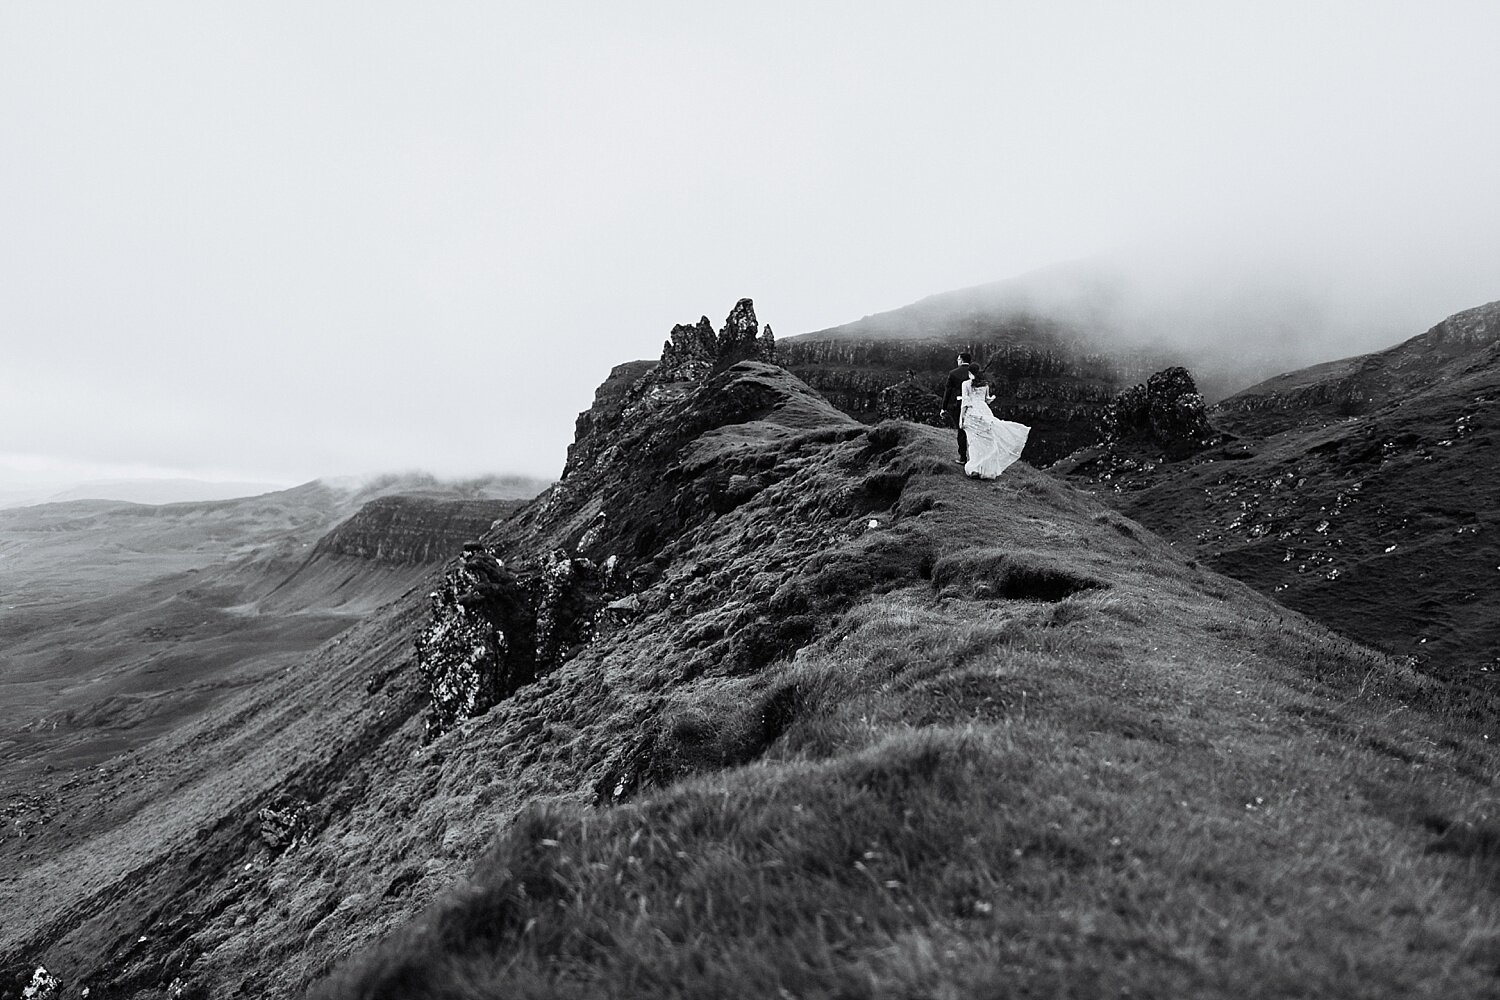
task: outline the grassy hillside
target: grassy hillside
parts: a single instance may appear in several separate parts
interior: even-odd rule
[[[1212,416],[1245,435],[1229,445],[1174,464],[1144,455],[1082,467],[1080,476],[1128,515],[1151,525],[1206,563],[1346,634],[1412,660],[1423,672],[1468,686],[1479,699],[1494,700],[1500,661],[1500,622],[1492,597],[1500,577],[1497,513],[1500,509],[1500,342],[1500,302],[1455,315],[1422,335],[1383,352],[1291,374],[1228,400]]]
[[[106,800],[110,824],[78,838],[52,826],[29,843],[23,866],[0,864],[0,971],[20,983],[37,961],[90,995],[323,997],[836,996],[1478,996],[1493,992],[1500,945],[1491,731],[1451,711],[1446,689],[1208,570],[1146,530],[1050,475],[1019,465],[992,483],[962,477],[944,431],[904,423],[858,426],[778,368],[743,363],[709,380],[610,394],[570,458],[568,477],[485,541],[518,574],[564,550],[578,575],[598,566],[603,590],[573,592],[572,642],[537,680],[428,743],[423,740],[427,682],[408,651],[428,611],[414,594],[279,676],[241,693],[197,727],[76,779],[63,803],[80,811]],[[267,839],[267,806],[298,814],[290,842]]]
[[[1479,995],[1491,989],[1500,940],[1493,886],[1492,751],[1486,734],[1446,720],[1440,689],[1184,559],[1147,532],[1026,467],[993,484],[967,481],[948,469],[942,432],[903,424],[796,434],[770,413],[767,427],[711,431],[693,449],[750,468],[796,461],[798,471],[683,539],[695,567],[650,596],[647,613],[444,746],[446,823],[466,791],[482,802],[561,758],[593,780],[599,799],[548,781],[546,801],[524,805],[457,890],[314,994],[321,997],[1154,995],[1159,996]],[[736,657],[734,622],[750,609],[815,614],[810,636],[768,656]],[[662,698],[638,752],[611,766],[599,741],[650,693]],[[795,541],[811,520],[827,533],[809,547]],[[535,725],[538,737],[501,742]],[[459,775],[489,773],[485,787]]]

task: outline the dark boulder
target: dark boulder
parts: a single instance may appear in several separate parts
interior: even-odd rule
[[[1216,443],[1221,437],[1208,421],[1203,397],[1198,392],[1192,376],[1184,367],[1171,367],[1150,376],[1146,383],[1133,386],[1120,393],[1106,411],[1103,420],[1106,440],[1114,442],[1135,441],[1148,442],[1161,448],[1167,457],[1174,460],[1184,458]]]

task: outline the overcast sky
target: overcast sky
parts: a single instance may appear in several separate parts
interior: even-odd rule
[[[578,412],[614,363],[655,355],[672,323],[722,317],[744,295],[782,337],[837,324],[942,291],[1090,255],[1172,246],[1178,258],[1269,261],[1304,272],[1339,305],[1366,296],[1408,336],[1456,310],[1500,297],[1500,88],[1493,75],[1500,3],[922,2],[671,3],[99,2],[4,0],[0,27],[0,486],[125,474],[296,482],[321,476],[423,467],[445,476],[500,471],[556,476]]]

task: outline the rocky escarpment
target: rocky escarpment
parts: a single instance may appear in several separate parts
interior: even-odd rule
[[[663,572],[662,546],[696,522],[728,512],[777,481],[776,462],[745,462],[732,457],[689,473],[671,456],[689,440],[722,423],[739,424],[781,408],[784,418],[825,422],[827,415],[802,392],[789,394],[780,385],[786,374],[768,366],[741,371],[748,355],[758,360],[775,352],[773,335],[759,329],[750,299],[739,300],[718,335],[707,323],[675,327],[657,364],[619,365],[598,392],[592,409],[580,416],[563,479],[517,520],[471,544],[430,597],[432,621],[417,641],[418,663],[432,694],[426,729],[432,739],[462,720],[482,714],[500,700],[567,661],[600,631],[640,612],[634,594]],[[535,540],[539,531],[560,544],[548,548]],[[682,417],[668,420],[663,414],[678,411]],[[732,367],[738,378],[720,377]]]
[[[418,582],[425,573],[525,504],[518,500],[440,499],[418,496],[398,495],[374,499],[319,540],[309,555],[257,597],[255,606],[262,611],[287,611],[316,606],[330,607],[349,612],[365,612],[397,596]]]
[[[422,497],[395,495],[373,500],[321,538],[313,550],[311,558],[346,557],[395,564],[431,563],[448,559],[467,541],[488,530],[492,524],[524,505],[524,501],[504,500],[439,500]]]
[[[710,513],[727,497],[763,486],[765,482],[730,474],[717,499],[677,490],[673,480],[636,484],[626,489],[612,483],[606,488],[632,500],[611,511],[597,509],[591,520],[569,532],[566,546],[548,551],[472,542],[430,597],[432,621],[417,640],[418,664],[432,695],[425,728],[430,740],[462,720],[481,714],[525,684],[556,668],[594,635],[600,612],[630,613],[629,594],[654,572],[644,560],[661,538],[679,529],[697,500]],[[740,362],[775,358],[775,340],[770,327],[760,330],[751,299],[740,299],[717,334],[705,315],[697,325],[674,326],[657,362],[619,365],[597,392],[594,407],[580,415],[562,481],[540,504],[553,517],[583,488],[602,491],[601,466],[619,476],[628,462],[645,469],[660,468],[656,453],[630,454],[639,442],[632,426],[657,422],[662,408],[680,404],[716,374]],[[698,407],[699,418],[722,419],[745,404],[736,383],[727,383],[723,407],[709,403]],[[598,561],[585,554],[617,549]],[[674,437],[657,444],[670,447],[680,442]],[[696,423],[678,429],[691,435]]]
[[[502,501],[498,499],[430,499],[423,496],[382,496],[370,502],[319,540],[310,558],[351,558],[402,565],[417,562],[439,562],[450,558],[468,541],[489,530],[490,525],[522,508],[526,501]]]
[[[1307,429],[1371,413],[1402,397],[1435,385],[1500,352],[1500,300],[1455,314],[1420,335],[1387,350],[1336,361],[1277,376],[1227,398],[1213,407],[1214,420],[1236,433],[1265,436],[1296,428]]]
[[[597,390],[592,407],[577,417],[574,442],[570,445],[562,479],[582,465],[594,464],[613,441],[628,413],[634,415],[643,401],[656,402],[681,396],[681,386],[691,385],[739,361],[752,360],[775,363],[778,349],[770,325],[760,330],[751,298],[737,301],[718,334],[706,315],[695,325],[679,324],[674,326],[657,361],[637,361],[616,366]]]

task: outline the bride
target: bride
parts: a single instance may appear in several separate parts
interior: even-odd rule
[[[996,478],[1019,458],[1029,435],[1030,428],[1022,424],[998,419],[991,411],[988,401],[994,398],[984,373],[977,373],[963,384],[960,400],[960,426],[966,432],[969,458],[964,467],[969,477],[989,479]]]

